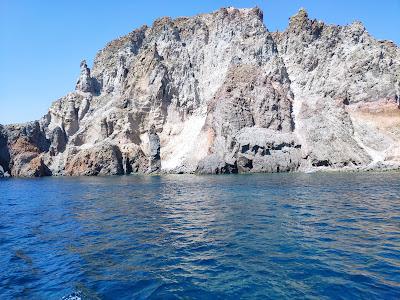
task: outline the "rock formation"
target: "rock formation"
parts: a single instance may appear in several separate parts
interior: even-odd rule
[[[263,14],[258,8],[248,9],[224,8],[214,12],[189,18],[160,18],[150,27],[144,26],[110,43],[96,55],[92,71],[83,60],[75,90],[52,104],[48,112],[41,120],[25,124],[0,126],[0,166],[13,176],[77,175],[96,175],[140,173],[210,173],[285,172],[289,171],[394,169],[400,167],[400,50],[393,42],[375,40],[359,21],[346,26],[327,25],[320,21],[311,20],[303,9],[290,19],[288,28],[283,32],[270,33],[263,24]]]
[[[84,92],[95,93],[96,91],[96,80],[90,76],[90,70],[87,65],[86,60],[83,60],[80,65],[81,70],[79,79],[78,80],[76,86],[76,90],[79,91]]]
[[[160,147],[160,139],[157,133],[154,125],[152,125],[148,133],[149,143],[149,162],[148,173],[157,173],[161,171]]]

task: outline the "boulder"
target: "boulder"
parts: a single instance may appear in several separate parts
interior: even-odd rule
[[[104,175],[119,175],[124,174],[124,169],[122,163],[122,155],[118,146],[109,144],[102,144],[86,149],[80,149],[78,148],[70,149],[67,158],[65,166],[65,175],[73,176]]]
[[[197,174],[227,174],[238,173],[238,171],[236,163],[230,163],[225,161],[225,159],[216,154],[211,154],[199,161],[196,171]]]
[[[11,176],[16,177],[34,177],[51,176],[52,174],[51,170],[46,166],[43,159],[43,155],[37,146],[32,143],[25,137],[20,137],[14,142],[10,145],[11,159]]]

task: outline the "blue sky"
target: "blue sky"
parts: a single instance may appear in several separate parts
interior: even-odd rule
[[[252,0],[232,1],[214,0],[190,1],[158,0],[136,1],[122,1],[68,0],[62,1],[36,0],[0,0],[0,124],[22,122],[37,119],[45,114],[51,102],[73,90],[79,71],[79,62],[85,58],[91,66],[95,53],[109,41],[127,33],[144,24],[150,25],[153,20],[161,16],[188,16],[212,11],[221,7],[231,6],[240,7],[260,7],[264,12],[264,21],[269,31],[284,30],[287,25],[289,17],[303,7],[308,11],[310,17],[336,24],[348,24],[355,20],[362,21],[370,33],[379,39],[389,39],[400,45],[400,0],[383,0],[379,1],[367,0],[304,1],[296,0],[266,0],[260,1]]]

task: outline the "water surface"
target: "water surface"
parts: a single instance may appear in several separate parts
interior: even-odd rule
[[[16,179],[0,180],[0,299],[71,299],[75,292],[82,299],[302,299],[400,299],[400,173],[316,174],[283,174],[204,176],[181,175],[171,176],[137,176],[72,178]]]

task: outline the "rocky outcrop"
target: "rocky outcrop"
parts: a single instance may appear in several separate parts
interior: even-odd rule
[[[238,173],[238,169],[236,163],[234,162],[229,162],[225,161],[225,159],[217,154],[210,154],[204,158],[199,161],[196,171],[197,174],[231,174]]]
[[[292,132],[294,128],[292,117],[292,95],[289,88],[289,82],[266,75],[264,70],[257,66],[245,65],[237,65],[228,71],[227,78],[210,103],[206,123],[206,130],[211,131],[213,139],[210,148],[210,159],[203,159],[197,172],[204,173],[214,161],[215,169],[209,173],[268,172],[296,170],[298,168],[301,145],[293,142],[293,138],[289,137],[287,142],[282,140]],[[291,147],[296,147],[296,154],[292,159],[298,163],[291,163]],[[216,153],[219,158],[217,163]],[[283,143],[287,149],[283,149]]]
[[[295,171],[300,167],[302,160],[301,146],[293,133],[276,133],[275,131],[268,129],[254,127],[250,128],[243,128],[237,135],[235,139],[234,150],[237,158],[238,172],[284,172]]]
[[[400,134],[379,128],[379,123],[367,124],[366,120],[375,118],[369,113],[360,115],[360,108],[371,103],[383,108],[382,103],[386,101],[396,102],[396,87],[400,81],[400,51],[396,45],[388,41],[378,41],[371,37],[364,26],[359,21],[346,26],[327,25],[320,21],[310,19],[303,9],[290,19],[289,27],[285,32],[273,34],[278,50],[285,64],[291,83],[291,89],[294,95],[293,109],[296,127],[295,131],[301,142],[307,161],[303,168],[322,167],[340,168],[344,167],[361,168],[378,162],[382,163],[386,158],[385,152],[391,147],[397,148]],[[398,120],[400,110],[396,107],[393,111],[393,118]],[[378,142],[390,139],[390,144]]]
[[[122,162],[124,174],[139,173],[146,173],[148,170],[148,158],[139,146],[132,143],[133,144],[128,144],[124,145],[121,149],[122,155]]]
[[[63,129],[57,126],[52,132],[50,136],[51,138],[51,144],[50,148],[49,153],[51,156],[55,156],[60,153],[61,153],[65,150],[67,143],[67,136]]]
[[[149,143],[149,162],[148,173],[156,173],[160,172],[161,168],[160,149],[160,139],[157,133],[156,134],[156,129],[154,125],[152,125],[148,133]]]
[[[0,125],[0,165],[3,171],[2,172],[3,176],[5,172],[8,171],[10,160],[10,155],[7,143],[8,143],[8,135],[5,128],[4,127]]]
[[[108,144],[103,144],[94,148],[78,151],[75,149],[70,149],[67,158],[65,165],[65,175],[75,176],[90,175],[119,175],[123,174],[122,157],[120,150],[117,146]]]
[[[400,166],[400,50],[393,42],[375,40],[359,21],[346,26],[327,25],[320,21],[310,19],[303,8],[290,19],[288,28],[283,32],[270,33],[263,24],[263,14],[258,8],[248,9],[223,8],[217,11],[188,18],[160,18],[150,26],[144,26],[110,43],[96,55],[92,71],[83,60],[75,91],[55,101],[41,120],[27,124],[0,127],[0,165],[14,176],[74,175],[101,175],[143,173],[194,173],[205,174],[331,170],[352,170],[395,169]]]
[[[76,84],[76,91],[78,91],[86,93],[95,93],[97,92],[97,88],[96,79],[91,77],[90,71],[85,60],[83,60],[80,65],[80,69],[81,69],[79,78]]]
[[[20,137],[10,145],[10,150],[12,159],[10,165],[11,172],[11,176],[20,177],[35,177],[50,176],[51,172],[45,164],[44,165],[43,155],[38,147],[24,137]]]
[[[5,172],[4,174],[19,177],[34,177],[49,176],[53,174],[45,162],[45,158],[48,153],[50,143],[46,137],[45,133],[39,122],[35,121],[26,124],[12,125],[1,127],[0,140],[0,164]]]

